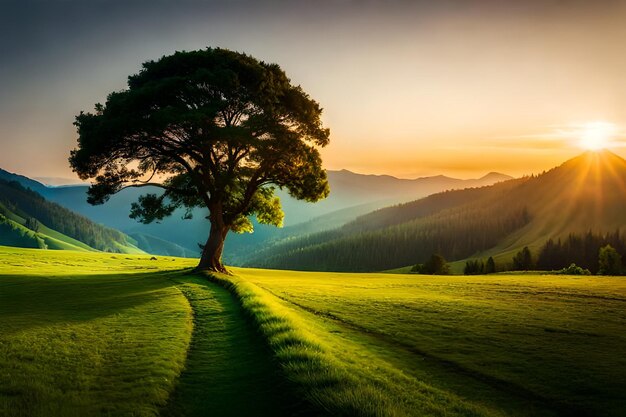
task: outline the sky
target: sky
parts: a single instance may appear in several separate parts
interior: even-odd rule
[[[596,1],[530,0],[526,2],[497,0],[422,1],[378,0],[258,1],[250,0],[210,1],[114,0],[0,1],[0,168],[34,177],[74,177],[66,160],[77,139],[73,119],[81,110],[90,111],[95,103],[105,101],[108,93],[124,89],[128,75],[138,72],[142,62],[183,50],[222,47],[248,53],[261,60],[278,63],[295,83],[301,85],[324,109],[324,122],[331,130],[331,144],[322,151],[325,168],[408,177],[443,174],[470,179],[494,170],[516,176],[544,171],[584,151],[578,146],[592,126],[610,126],[601,130],[615,152],[626,157],[622,126],[626,127],[626,54],[622,48],[626,39],[626,1]]]

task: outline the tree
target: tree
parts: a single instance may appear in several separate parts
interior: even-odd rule
[[[467,275],[479,275],[483,273],[485,268],[485,266],[483,262],[478,260],[468,260],[465,265],[464,270],[464,274]]]
[[[513,269],[517,271],[528,271],[533,269],[533,258],[527,245],[523,247],[525,248],[518,252],[513,258]]]
[[[527,271],[533,269],[533,264],[532,255],[528,247],[526,246],[514,256],[513,261],[514,270],[518,270]]]
[[[24,226],[31,230],[35,232],[39,232],[40,228],[40,224],[36,218],[32,217],[28,217],[25,222]]]
[[[421,269],[420,273],[424,274],[439,275],[446,275],[450,273],[449,266],[446,261],[444,257],[438,254],[433,254],[424,264]]]
[[[112,195],[127,187],[155,186],[163,190],[160,194],[148,193],[132,205],[130,216],[144,223],[163,219],[182,206],[189,218],[193,207],[205,207],[209,210],[210,232],[197,268],[227,273],[220,260],[227,232],[253,232],[249,217],[254,215],[260,223],[281,226],[283,217],[280,201],[274,194],[275,187],[285,189],[295,198],[314,202],[326,197],[330,191],[318,148],[328,145],[330,132],[321,123],[322,108],[298,86],[294,86],[279,65],[261,62],[247,55],[223,49],[208,49],[199,51],[181,52],[144,63],[141,72],[129,77],[127,90],[110,94],[105,104],[96,104],[94,113],[81,112],[76,118],[79,145],[70,155],[70,165],[82,180],[95,179],[89,190],[88,201],[92,204],[103,204]]]
[[[485,265],[485,273],[488,274],[495,273],[496,271],[496,267],[494,259],[490,256],[487,261]]]
[[[620,254],[609,244],[599,249],[599,269],[598,274],[603,275],[620,275],[622,272],[622,262]]]

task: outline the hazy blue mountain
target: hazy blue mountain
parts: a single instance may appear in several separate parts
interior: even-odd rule
[[[331,193],[328,198],[317,203],[309,203],[296,200],[283,191],[278,191],[285,213],[285,227],[281,229],[255,224],[255,233],[239,235],[231,233],[226,241],[225,260],[229,263],[240,264],[255,250],[269,242],[292,236],[325,230],[340,226],[367,212],[390,205],[414,200],[439,191],[486,185],[512,178],[503,174],[491,173],[479,179],[462,180],[443,176],[426,177],[414,179],[400,179],[385,175],[365,175],[342,170],[338,171],[328,171]],[[86,201],[87,185],[51,187],[25,177],[0,171],[0,177],[7,176],[40,193],[50,200],[58,203],[97,222],[132,235],[141,235],[169,242],[185,250],[187,254],[193,256],[199,253],[198,243],[204,243],[208,234],[209,225],[206,219],[206,210],[194,210],[192,220],[182,220],[184,211],[180,210],[161,222],[148,225],[141,224],[128,217],[131,203],[136,201],[139,195],[147,193],[160,193],[160,188],[127,189],[113,196],[105,205],[91,206]],[[164,245],[149,245],[146,240],[141,240],[139,247],[150,252]]]
[[[153,254],[181,257],[193,257],[197,255],[196,251],[191,251],[171,242],[152,236],[140,233],[136,233],[128,235],[137,242],[137,246],[142,248],[146,252]]]
[[[48,187],[41,183],[25,176],[9,172],[0,168],[0,180],[11,181],[15,181],[25,187],[42,194],[42,191],[46,191]]]

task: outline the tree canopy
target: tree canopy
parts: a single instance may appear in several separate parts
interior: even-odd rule
[[[329,195],[329,187],[318,148],[328,145],[330,132],[321,122],[322,108],[298,86],[294,86],[279,65],[265,63],[245,54],[217,48],[209,48],[201,51],[181,52],[144,63],[141,72],[128,78],[128,89],[109,94],[105,104],[96,104],[94,112],[81,112],[76,118],[79,146],[70,154],[70,165],[81,179],[95,179],[88,193],[88,202],[101,205],[113,194],[126,187],[151,185],[163,189],[162,194],[145,194],[132,207],[130,216],[144,223],[162,219],[179,207],[185,207],[189,216],[193,207],[208,207],[211,232],[198,267],[222,271],[221,254],[225,237],[229,231],[250,232],[253,226],[248,217],[255,215],[259,222],[281,226],[283,217],[279,199],[274,194],[275,187],[284,188],[295,198],[314,202]]]

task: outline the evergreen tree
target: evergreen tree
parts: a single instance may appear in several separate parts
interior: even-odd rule
[[[487,261],[485,267],[485,273],[487,274],[491,274],[496,272],[496,267],[494,259],[490,256]]]
[[[25,222],[24,226],[31,230],[35,232],[38,232],[40,228],[40,224],[36,219],[32,217],[28,217]]]
[[[526,246],[514,256],[513,261],[513,266],[515,270],[527,271],[533,269],[533,264],[532,255],[528,247]]]
[[[478,260],[469,260],[468,262],[467,260],[464,270],[464,274],[467,275],[479,275],[484,273],[485,266],[483,262]]]

